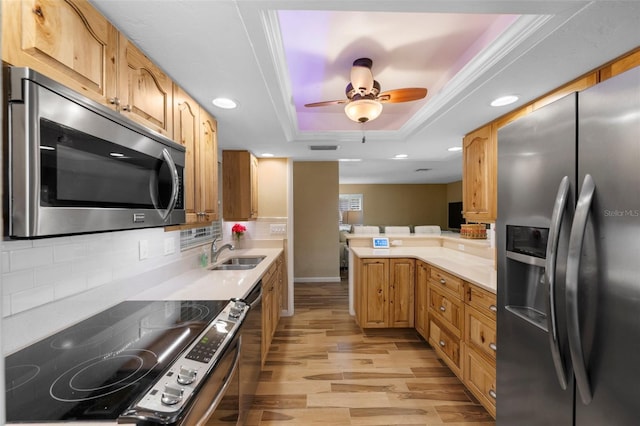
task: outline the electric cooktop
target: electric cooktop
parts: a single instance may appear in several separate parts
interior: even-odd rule
[[[163,371],[216,317],[225,307],[229,301],[126,301],[8,356],[5,360],[7,422],[67,421],[78,420],[115,420],[137,396],[149,388]]]

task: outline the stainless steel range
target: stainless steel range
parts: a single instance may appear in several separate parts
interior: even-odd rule
[[[121,422],[145,422],[163,424],[184,424],[210,416],[228,388],[237,368],[241,345],[239,332],[250,306],[242,301],[128,301],[117,305],[82,322],[8,356],[5,361],[7,422],[24,422],[110,420]],[[207,390],[206,405],[197,399],[198,392]]]

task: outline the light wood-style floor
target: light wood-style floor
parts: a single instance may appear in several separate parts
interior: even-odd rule
[[[340,283],[295,284],[295,316],[281,318],[263,371],[247,425],[309,425],[318,424],[335,426],[352,425],[418,425],[483,426],[496,425],[491,417],[448,368],[437,357],[431,348],[413,329],[380,330],[361,330],[348,312],[347,282]]]

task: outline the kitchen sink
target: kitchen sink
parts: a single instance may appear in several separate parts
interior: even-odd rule
[[[252,257],[233,257],[226,260],[220,264],[209,269],[212,270],[247,270],[255,268],[260,262],[266,258],[266,256],[254,256]]]
[[[252,265],[254,267],[267,257],[265,256],[255,256],[253,257],[232,257],[222,262],[222,265]]]
[[[221,264],[210,268],[210,270],[247,270],[255,268],[256,264]]]

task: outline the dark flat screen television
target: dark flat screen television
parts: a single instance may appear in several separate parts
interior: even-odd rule
[[[455,230],[459,231],[464,221],[462,214],[462,202],[452,202],[448,204],[448,230]]]

